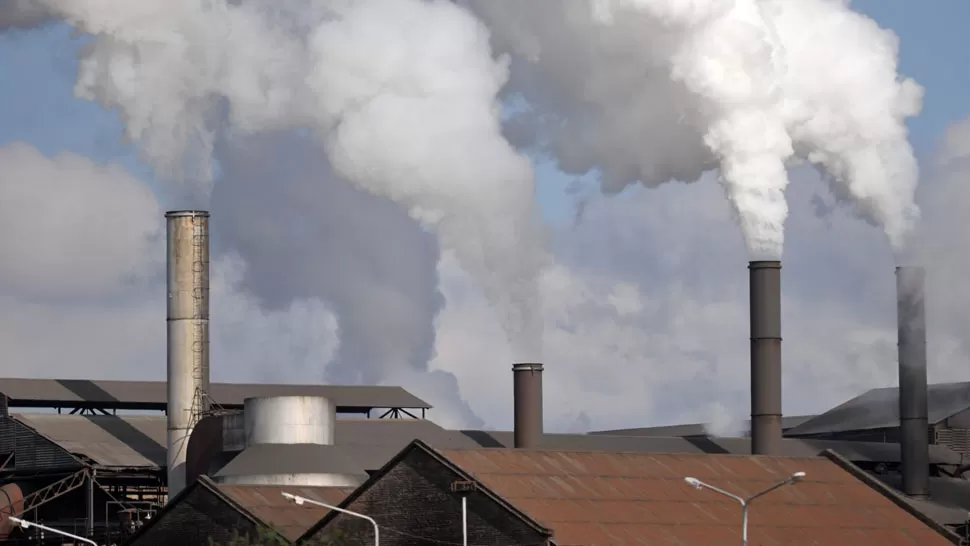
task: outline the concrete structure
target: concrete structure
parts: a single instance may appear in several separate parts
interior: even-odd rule
[[[209,212],[189,210],[166,212],[167,228],[167,387],[168,416],[167,465],[169,495],[175,496],[185,485],[185,463],[187,455],[187,444],[193,428],[209,409]]]
[[[781,353],[781,263],[777,261],[751,261],[749,265],[750,293],[751,361],[750,371],[751,389],[751,432],[752,454],[777,454],[782,436],[782,415],[781,394],[782,388]]]
[[[514,390],[514,435],[516,448],[538,448],[543,435],[543,404],[542,381],[543,364],[537,363],[518,363],[513,366]]]

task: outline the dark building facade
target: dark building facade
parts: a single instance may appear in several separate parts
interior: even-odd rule
[[[347,498],[341,507],[364,514],[379,514],[380,544],[391,546],[410,546],[422,544],[462,544],[462,495],[467,495],[468,544],[503,546],[548,545],[551,532],[501,498],[485,490],[476,489],[466,474],[421,442],[415,441]],[[359,518],[332,512],[300,538],[300,545],[323,544],[357,545],[374,544],[373,525]]]

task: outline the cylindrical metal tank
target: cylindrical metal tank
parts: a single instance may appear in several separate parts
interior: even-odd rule
[[[18,484],[14,483],[9,483],[0,487],[0,541],[5,540],[14,528],[8,517],[12,515],[19,515],[23,509],[24,492]]]
[[[209,364],[209,215],[207,211],[188,210],[167,212],[167,370],[168,403],[167,450],[168,495],[171,500],[185,487],[187,446],[192,429],[208,408]]]
[[[307,444],[332,445],[334,440],[335,408],[328,399],[316,396],[277,396],[247,398],[244,402],[245,436],[247,447],[259,444]]]

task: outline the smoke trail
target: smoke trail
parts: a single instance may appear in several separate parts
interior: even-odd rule
[[[0,31],[10,29],[27,29],[37,27],[52,21],[54,17],[50,10],[36,1],[38,0],[3,0],[0,4]]]
[[[72,24],[97,37],[83,57],[75,94],[121,112],[129,135],[162,178],[208,185],[213,179],[212,152],[227,117],[229,130],[245,133],[296,128],[315,132],[339,175],[368,191],[394,200],[437,233],[444,249],[455,253],[465,268],[478,278],[497,311],[517,354],[523,358],[537,358],[540,348],[536,278],[539,267],[538,236],[533,221],[533,172],[528,160],[514,151],[502,136],[496,96],[508,77],[506,62],[491,55],[488,30],[467,11],[445,0],[364,0],[302,1],[283,7],[271,0],[230,3],[226,1],[158,0],[119,4],[93,0],[42,0]]]
[[[917,177],[916,165],[906,137],[905,119],[921,109],[921,87],[896,75],[896,37],[836,0],[695,0],[602,0],[580,3],[539,0],[532,2],[494,2],[475,0],[472,5],[494,31],[498,47],[517,53],[524,66],[513,79],[515,89],[524,94],[533,107],[532,121],[540,125],[549,149],[564,170],[577,174],[600,168],[605,191],[617,191],[634,182],[652,187],[670,180],[696,181],[704,171],[716,168],[740,222],[751,257],[779,257],[787,208],[783,193],[787,183],[786,165],[805,159],[828,171],[836,194],[850,198],[864,219],[883,228],[894,249],[898,251],[918,214],[913,198]]]

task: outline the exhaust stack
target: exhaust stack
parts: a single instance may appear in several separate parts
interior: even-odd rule
[[[540,447],[541,440],[543,435],[542,364],[538,363],[519,363],[513,365],[514,383],[514,448],[534,449]]]
[[[781,261],[753,261],[749,263],[750,291],[751,365],[751,454],[779,454],[782,437],[781,406],[782,377],[781,372]]]
[[[929,437],[927,397],[927,366],[924,292],[925,270],[921,267],[905,266],[896,268],[897,296],[899,394],[900,441],[903,492],[910,497],[927,498],[929,491]]]
[[[209,365],[209,215],[207,211],[187,210],[166,212],[167,230],[167,466],[168,498],[173,499],[186,485],[186,462],[189,438],[194,427],[208,409]]]

